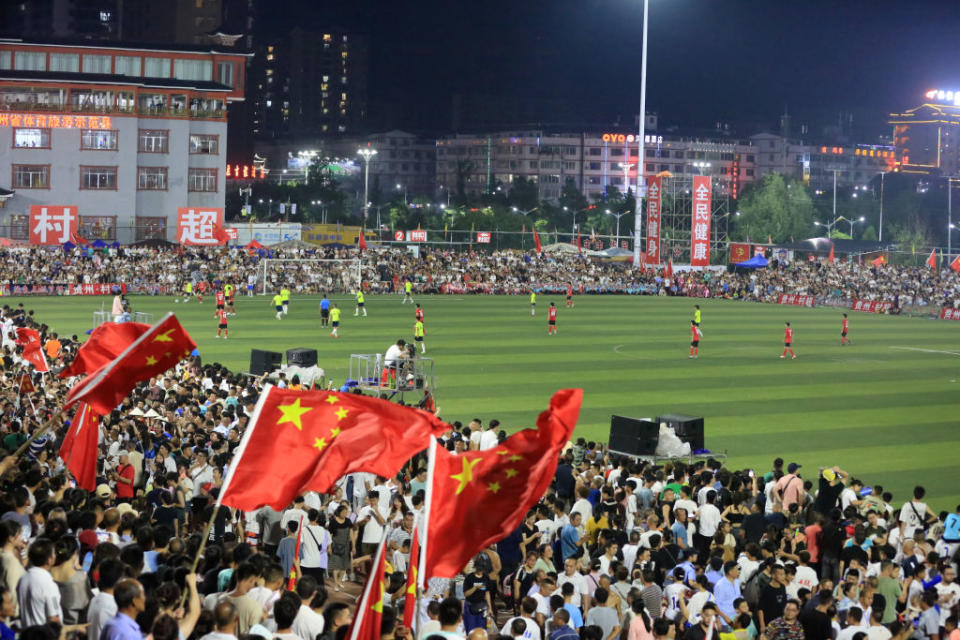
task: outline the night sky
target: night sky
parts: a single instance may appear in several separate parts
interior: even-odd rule
[[[926,88],[960,88],[959,46],[960,0],[833,0],[651,0],[647,111],[658,111],[662,125],[678,125],[687,130],[712,127],[716,121],[728,122],[746,135],[763,126],[775,126],[786,104],[796,124],[807,123],[813,132],[837,120],[841,111],[854,114],[855,132],[862,136],[887,133],[886,113],[917,105]],[[452,95],[485,96],[490,103],[513,96],[532,104],[536,121],[549,126],[571,124],[605,126],[620,117],[626,128],[639,107],[641,0],[528,0],[438,1],[328,0],[315,2],[270,0],[271,13],[260,21],[264,28],[279,29],[295,24],[322,26],[329,21],[366,32],[371,40],[370,114],[375,123],[436,132],[450,130]]]

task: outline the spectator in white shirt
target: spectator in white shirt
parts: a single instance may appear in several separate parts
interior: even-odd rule
[[[113,594],[114,587],[124,574],[124,566],[122,562],[114,557],[103,561],[97,568],[98,574],[98,580],[97,584],[99,591],[91,600],[88,606],[86,618],[89,624],[87,631],[87,640],[100,640],[100,635],[107,622],[117,614],[117,606]]]
[[[322,614],[322,610],[327,598],[325,589],[311,576],[302,576],[297,585],[296,591],[302,602],[292,626],[291,631],[302,640],[314,640],[324,631],[324,618]]]
[[[56,557],[53,543],[48,539],[40,538],[31,545],[28,551],[28,558],[31,566],[19,581],[17,589],[21,623],[24,628],[50,622],[61,623],[62,618],[60,589],[52,578],[49,570],[54,564]]]

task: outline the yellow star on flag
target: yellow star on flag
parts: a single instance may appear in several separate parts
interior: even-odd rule
[[[416,597],[416,589],[418,573],[418,570],[417,566],[412,566],[410,569],[412,573],[411,579],[410,581],[411,583],[408,587],[406,592],[407,594]]]
[[[331,430],[331,439],[336,437],[337,436],[341,433],[341,429],[338,427],[336,427]]]
[[[348,413],[349,413],[347,409],[346,409],[342,407],[336,411],[335,414],[336,415],[338,420],[342,420],[343,418],[347,417]]]
[[[332,395],[328,395],[325,399],[325,401],[331,404],[334,404],[338,402],[338,398],[336,396]]]
[[[465,456],[462,460],[462,469],[460,473],[452,475],[451,478],[460,481],[455,493],[457,496],[465,489],[468,483],[472,481],[473,477],[473,469],[481,460],[479,457],[469,461]]]
[[[146,359],[146,366],[151,366],[157,364],[157,359],[152,356],[147,356]]]
[[[495,495],[500,490],[501,486],[498,482],[493,482],[488,485],[488,490],[494,493]]]
[[[324,438],[316,438],[313,447],[318,449],[318,451],[322,451],[327,445],[327,444]]]
[[[499,450],[496,452],[498,456],[499,455],[504,456],[502,455],[506,455],[510,452],[507,450]]]
[[[276,424],[291,423],[295,425],[297,429],[302,431],[302,423],[301,419],[304,414],[312,410],[312,407],[301,407],[299,398],[289,405],[278,405],[278,409],[281,411],[282,415]]]
[[[508,479],[513,477],[517,475],[517,470],[508,468],[505,471],[506,476]]]
[[[156,335],[153,340],[155,342],[172,342],[173,340],[169,335],[174,332],[174,329],[171,329],[163,333]]]
[[[507,460],[510,461],[517,461],[522,460],[522,457],[518,455],[514,454]]]
[[[371,610],[381,614],[383,611],[385,588],[384,582],[381,580],[379,584],[380,598],[371,606]]]

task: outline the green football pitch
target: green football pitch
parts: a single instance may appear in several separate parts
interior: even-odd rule
[[[820,465],[838,465],[869,484],[880,483],[901,503],[917,483],[925,485],[932,506],[952,510],[960,501],[960,324],[926,319],[850,313],[851,345],[840,347],[841,311],[701,299],[703,336],[699,360],[687,359],[694,299],[580,295],[573,310],[564,308],[562,296],[539,295],[536,317],[531,317],[527,297],[485,297],[426,296],[418,299],[425,311],[427,356],[435,359],[437,404],[446,420],[497,419],[508,429],[531,426],[556,389],[581,386],[586,393],[576,434],[591,439],[607,439],[611,413],[640,418],[675,412],[705,417],[706,447],[715,452],[727,452],[734,467],[768,471],[775,456],[802,464],[805,477],[814,478]],[[198,344],[204,362],[220,362],[237,371],[247,371],[252,348],[280,351],[296,347],[317,348],[320,365],[338,385],[347,377],[350,353],[381,353],[399,338],[412,339],[414,308],[400,303],[400,296],[369,296],[369,317],[353,317],[353,299],[335,299],[344,311],[340,339],[333,339],[319,327],[318,298],[293,297],[289,316],[277,321],[268,297],[237,297],[237,316],[230,318],[230,341],[216,340],[213,299],[176,305],[173,298],[132,297],[134,309],[160,315],[173,310]],[[54,330],[66,335],[87,331],[101,298],[73,297],[23,300]],[[779,360],[785,320],[794,326],[797,360]],[[552,299],[559,307],[559,335],[547,336],[546,309]]]

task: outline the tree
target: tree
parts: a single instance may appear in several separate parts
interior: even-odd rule
[[[873,225],[868,225],[861,234],[860,240],[864,242],[878,242],[878,235],[876,230]]]
[[[778,174],[772,174],[763,178],[760,182],[745,189],[740,202],[740,215],[737,220],[733,236],[741,240],[749,238],[756,241],[763,241],[769,237],[775,243],[801,239],[808,236],[812,230],[813,206],[809,192],[803,183]]]

